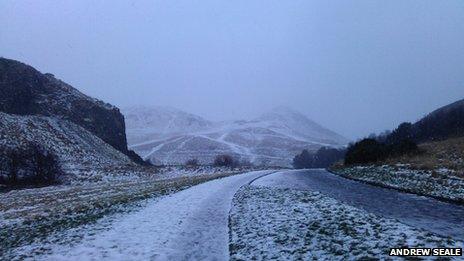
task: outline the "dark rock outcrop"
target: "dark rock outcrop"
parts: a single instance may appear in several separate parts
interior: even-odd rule
[[[135,154],[129,151],[127,147],[124,118],[117,107],[90,97],[82,93],[48,73],[43,74],[30,66],[14,60],[0,58],[0,112],[21,115],[31,115],[52,116],[68,120],[84,128],[115,148],[127,155],[139,164],[144,161]]]

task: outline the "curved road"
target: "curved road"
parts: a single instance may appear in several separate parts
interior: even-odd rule
[[[256,180],[251,184],[276,187],[318,191],[328,196],[336,199],[353,206],[381,216],[397,219],[403,223],[416,227],[422,228],[437,234],[445,236],[450,236],[456,239],[464,240],[464,206],[447,203],[434,199],[401,192],[395,190],[383,188],[354,181],[341,177],[321,169],[314,170],[298,170],[279,172]]]
[[[52,249],[51,254],[37,258],[44,260],[229,260],[229,249],[228,220],[231,203],[235,193],[242,186],[248,184],[319,191],[324,194],[373,213],[400,220],[405,223],[444,235],[450,235],[458,239],[464,239],[464,208],[435,200],[398,192],[348,180],[322,170],[307,170],[303,171],[281,171],[270,175],[271,171],[261,171],[242,174],[207,182],[165,197],[151,199],[144,209],[124,215],[112,224],[109,230],[91,233],[76,245],[66,247],[58,245]]]

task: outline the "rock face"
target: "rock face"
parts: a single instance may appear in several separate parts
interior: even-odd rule
[[[135,150],[146,159],[156,164],[183,164],[190,159],[196,159],[203,164],[211,164],[218,154],[228,154],[238,159],[259,165],[290,166],[293,157],[304,149],[315,151],[323,146],[329,146],[336,147],[344,145],[348,142],[345,138],[319,125],[300,113],[287,108],[277,108],[254,119],[228,122],[212,122],[195,115],[171,108],[155,107],[151,108],[143,107],[135,107],[122,110],[126,117],[128,139],[130,148]]]
[[[69,85],[57,79],[51,74],[43,74],[32,67],[17,61],[3,58],[0,58],[0,112],[19,115],[30,115],[51,116],[67,120],[84,128],[115,148],[134,159],[137,160],[135,155],[127,149],[124,118],[119,109],[111,105],[85,95]]]

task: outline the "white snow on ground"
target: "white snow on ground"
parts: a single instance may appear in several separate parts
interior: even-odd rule
[[[174,193],[200,183],[219,178],[259,170],[248,168],[220,168],[199,166],[195,167],[138,168],[131,170],[124,167],[117,169],[108,169],[103,182],[75,182],[75,184],[16,190],[0,193],[0,260],[11,260],[13,256],[18,260],[49,252],[51,242],[63,242],[81,238],[86,232],[78,228],[85,224],[94,224],[100,222],[101,217],[112,216],[116,213],[134,211],[143,207],[141,199],[153,198]],[[71,229],[77,233],[70,233]]]
[[[45,149],[55,154],[61,166],[66,174],[61,177],[66,181],[87,180],[93,180],[98,179],[95,174],[101,175],[100,179],[109,171],[98,171],[116,166],[137,167],[128,157],[82,127],[69,121],[52,117],[38,116],[28,116],[12,115],[0,112],[0,147],[4,150],[23,147],[29,144],[39,144]],[[5,177],[4,169],[0,169],[0,176]],[[0,155],[0,163],[4,157]]]
[[[438,171],[424,170],[418,170],[410,169],[408,165],[403,164],[394,166],[385,165],[381,166],[362,166],[342,168],[333,171],[342,176],[375,184],[402,190],[421,195],[430,196],[462,203],[464,203],[464,179],[452,175],[445,169],[439,169]]]
[[[253,182],[253,185],[260,185],[270,187],[295,189],[302,190],[317,191],[327,196],[368,212],[374,214],[388,218],[396,219],[403,223],[417,228],[421,228],[431,232],[444,236],[449,236],[464,241],[464,206],[448,203],[427,197],[420,196],[358,182],[335,175],[324,170],[310,169],[312,170],[304,170],[282,171],[259,179]]]
[[[75,185],[52,186],[48,187],[18,190],[0,193],[0,260],[22,260],[49,253],[53,246],[58,243],[64,245],[70,242],[76,242],[86,234],[95,234],[97,230],[103,230],[109,227],[111,222],[103,222],[101,218],[112,221],[117,220],[121,216],[115,217],[116,213],[124,213],[133,212],[143,208],[149,200],[141,199],[151,199],[174,193],[192,186],[211,180],[234,175],[234,172],[224,171],[226,172],[212,173],[205,175],[191,175],[168,179],[143,179],[127,181],[90,183]],[[239,173],[251,172],[243,171]]]
[[[261,176],[271,173],[271,171],[256,171],[207,182],[168,196],[152,200],[140,211],[131,213],[114,222],[109,230],[93,234],[89,233],[78,245],[56,245],[50,255],[35,257],[34,260],[148,260],[152,259],[171,260],[227,260],[229,256],[229,245],[228,222],[230,206],[235,193],[242,186]]]
[[[236,174],[267,169],[270,169],[267,167],[239,166],[237,167],[226,167],[204,166],[184,166],[168,166],[158,169],[156,175],[156,179],[169,179],[183,177],[193,177],[211,175],[221,174],[225,173],[230,174]]]
[[[345,204],[316,192],[291,189],[274,188],[251,185],[243,187],[235,196],[230,218],[231,236],[231,243],[230,247],[232,260],[365,260],[389,259],[388,252],[391,247],[463,247],[463,243],[405,225],[395,220],[383,218]]]

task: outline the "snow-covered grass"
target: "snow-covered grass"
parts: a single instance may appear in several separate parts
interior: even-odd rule
[[[463,243],[429,233],[403,224],[395,220],[383,218],[345,204],[316,192],[255,186],[245,186],[236,194],[230,216],[230,252],[232,260],[341,260],[380,259],[388,258],[388,250],[393,247],[462,247]]]
[[[229,240],[227,228],[230,205],[235,193],[242,185],[247,184],[254,179],[273,171],[256,171],[212,180],[169,195],[148,198],[131,204],[120,204],[118,212],[81,226],[52,233],[45,238],[11,249],[0,257],[9,260],[180,260],[226,260],[229,254],[228,249]]]
[[[77,180],[95,180],[100,176],[105,176],[105,173],[109,173],[108,168],[121,167],[130,167],[135,168],[136,166],[128,157],[82,127],[71,122],[57,117],[33,116],[27,116],[13,115],[0,112],[0,148],[3,150],[25,147],[29,144],[37,144],[45,150],[55,154],[60,165],[65,173],[60,179],[64,182],[71,182]],[[0,156],[0,176],[7,176],[6,165]],[[93,175],[98,171],[100,175]]]
[[[460,203],[464,203],[464,179],[450,174],[451,170],[446,169],[430,170],[421,170],[411,169],[409,165],[405,164],[396,164],[398,165],[368,166],[346,167],[336,168],[332,169],[333,172],[345,177],[370,183],[387,187],[401,190],[421,195],[428,196]]]
[[[219,167],[202,165],[200,166],[184,166],[181,165],[177,166],[166,166],[162,168],[157,168],[156,178],[164,179],[169,178],[173,178],[187,176],[191,177],[195,176],[208,175],[219,173],[241,173],[260,170],[271,169],[268,167],[255,167],[251,166],[227,167]]]
[[[145,167],[134,164],[128,157],[83,128],[71,122],[58,118],[38,116],[24,116],[12,115],[0,112],[0,145],[1,149],[16,148],[32,143],[41,145],[45,149],[55,154],[65,174],[61,178],[62,182],[71,184],[106,181],[130,181],[135,179],[158,178],[172,178],[184,176],[195,176],[209,174],[229,172],[240,172],[247,171],[251,168],[219,168],[207,166],[201,166],[190,168],[181,166],[165,167]],[[7,171],[0,166],[0,176],[7,176]],[[2,163],[2,157],[0,157],[0,163]]]
[[[384,162],[385,165],[389,165],[404,164],[409,166],[409,168],[414,169],[435,171],[447,169],[447,174],[458,177],[464,178],[464,137],[459,137],[457,138],[452,138],[419,144],[418,143],[420,153],[402,155],[386,159]]]
[[[235,172],[227,172],[205,175],[187,176],[168,179],[141,179],[130,181],[87,183],[74,185],[67,185],[30,189],[18,190],[0,194],[0,244],[1,254],[0,259],[9,257],[10,251],[17,247],[46,239],[52,233],[63,230],[94,222],[108,214],[126,211],[137,205],[138,201],[151,197],[155,197],[172,193],[206,181],[235,174]]]
[[[102,181],[107,182],[131,181],[138,180],[155,179],[159,180],[164,179],[168,179],[184,177],[190,177],[229,173],[231,174],[263,169],[264,168],[250,167],[241,167],[233,168],[225,167],[203,166],[190,167],[184,166],[150,166],[128,165],[117,165],[113,166],[101,167],[96,166],[94,167],[80,168],[76,167],[72,170],[68,170],[67,175],[68,175],[70,184],[78,184],[100,182]]]

